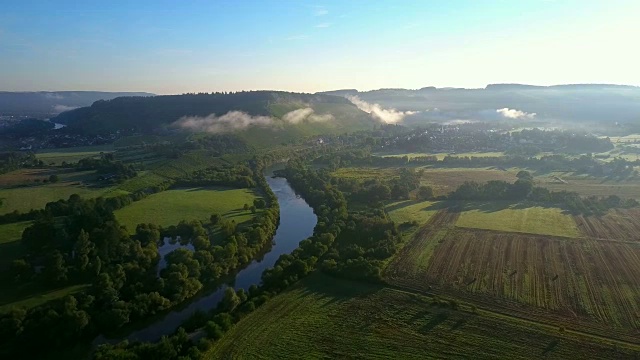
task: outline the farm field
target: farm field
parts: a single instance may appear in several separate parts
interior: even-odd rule
[[[64,148],[46,149],[38,150],[35,157],[47,164],[61,165],[64,162],[70,163],[79,161],[84,158],[96,156],[103,152],[112,152],[114,149],[112,145],[100,145],[96,146],[77,147],[69,148]]]
[[[640,283],[640,248],[629,243],[563,238],[530,234],[519,234],[457,228],[451,228],[455,215],[444,210],[435,215],[432,219],[444,219],[440,223],[430,222],[397,255],[386,270],[385,277],[389,283],[405,288],[453,296],[499,312],[535,319],[568,327],[587,328],[594,333],[605,334],[616,332],[619,338],[637,339],[640,334],[640,304],[637,300]]]
[[[585,216],[579,215],[574,217],[579,229],[584,236],[599,239],[607,239],[640,241],[640,211],[637,209],[614,209],[604,216],[599,217],[593,216]]]
[[[399,177],[398,172],[398,168],[392,167],[347,167],[336,169],[332,174],[338,177],[356,179],[378,179],[383,177],[388,179],[390,178]]]
[[[218,187],[189,188],[169,190],[151,195],[124,208],[115,211],[114,213],[118,221],[127,227],[128,231],[134,233],[137,225],[141,223],[153,223],[163,226],[177,225],[181,220],[198,220],[207,221],[212,214],[217,213],[239,224],[252,218],[251,211],[242,209],[244,204],[252,205],[257,194],[248,189],[234,189]]]
[[[475,209],[461,212],[461,213],[455,225],[460,227],[484,229],[502,231],[570,237],[574,238],[579,236],[579,232],[576,224],[572,217],[563,213],[561,209],[557,208],[547,208],[536,206],[534,207],[522,208],[513,207],[501,208],[499,203],[495,203],[489,208]]]
[[[385,210],[393,221],[399,224],[405,222],[411,222],[416,221],[418,224],[422,224],[428,221],[437,211],[432,209],[435,203],[431,201],[418,201],[406,200],[391,203],[385,206]]]
[[[402,157],[406,156],[411,159],[412,158],[430,156],[436,156],[438,160],[441,160],[447,156],[462,157],[500,157],[504,156],[504,152],[471,152],[467,153],[381,153],[375,154],[376,156],[387,157]]]
[[[421,184],[433,187],[435,196],[445,195],[455,190],[466,181],[474,181],[480,183],[484,183],[493,180],[499,180],[511,183],[517,180],[516,175],[520,169],[509,169],[503,170],[495,168],[426,168],[421,179]]]
[[[275,358],[426,359],[430,358],[479,359],[509,358],[513,359],[548,358],[631,358],[631,351],[625,348],[614,349],[597,341],[581,342],[570,333],[559,333],[556,329],[522,323],[485,314],[475,315],[465,309],[457,310],[435,306],[432,298],[380,286],[330,278],[321,274],[314,274],[283,294],[279,295],[239,322],[220,340],[214,344],[206,357],[211,359],[252,358],[268,359]]]
[[[548,177],[536,177],[536,185],[545,187],[552,191],[572,191],[584,196],[604,196],[615,195],[624,198],[631,198],[640,199],[640,181],[619,181],[596,179],[569,179],[565,181],[568,183],[562,183],[554,180]]]

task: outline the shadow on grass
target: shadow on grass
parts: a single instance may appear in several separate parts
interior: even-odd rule
[[[342,302],[359,297],[366,297],[376,293],[384,288],[382,285],[372,284],[347,280],[333,277],[317,272],[303,279],[303,290],[298,298],[310,297],[319,298],[324,302],[323,307]]]
[[[556,206],[549,204],[525,202],[493,201],[476,201],[454,200],[446,200],[437,202],[423,208],[422,211],[435,211],[447,209],[451,212],[461,212],[475,210],[486,213],[496,212],[508,209],[521,210],[534,207],[551,208],[558,208]],[[568,210],[563,210],[563,214],[572,214]]]
[[[559,344],[559,341],[557,340],[552,340],[543,351],[543,355],[546,355],[550,353],[551,352],[555,351],[555,350]]]
[[[467,320],[465,319],[459,319],[451,326],[451,330],[456,330],[462,327],[466,324]]]
[[[403,208],[414,204],[419,203],[419,201],[409,200],[405,200],[396,203],[385,208],[387,212],[389,212]]]
[[[425,333],[429,332],[444,322],[449,318],[449,313],[447,312],[440,312],[432,317],[432,319],[427,322],[420,330],[420,332]]]

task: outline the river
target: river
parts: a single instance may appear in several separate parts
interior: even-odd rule
[[[273,240],[273,245],[270,251],[259,260],[255,260],[246,267],[237,273],[234,280],[220,287],[211,293],[199,296],[185,307],[179,310],[170,312],[161,319],[142,329],[133,332],[126,338],[131,341],[157,341],[164,335],[168,335],[172,333],[190,316],[197,310],[207,311],[216,307],[223,296],[225,289],[230,286],[237,290],[241,288],[247,290],[251,285],[260,283],[262,272],[266,269],[273,266],[280,255],[290,253],[297,248],[300,242],[313,234],[313,230],[317,222],[317,218],[312,209],[302,198],[297,195],[284,178],[272,178],[273,169],[269,169],[265,176],[270,187],[277,197],[280,209],[280,221]]]

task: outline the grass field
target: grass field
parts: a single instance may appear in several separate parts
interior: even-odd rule
[[[491,230],[548,235],[570,237],[579,237],[579,232],[576,224],[571,216],[563,213],[561,209],[555,208],[532,207],[524,208],[506,208],[502,209],[498,206],[494,209],[478,209],[463,211],[457,221],[455,226],[470,228],[487,229]]]
[[[75,293],[84,289],[90,285],[75,285],[53,290],[42,290],[34,284],[28,284],[15,287],[15,285],[3,290],[4,286],[0,287],[1,291],[0,300],[0,313],[9,311],[12,308],[30,308],[38,306],[47,302],[53,300]]]
[[[15,210],[22,212],[27,212],[33,209],[42,209],[49,202],[56,201],[62,199],[68,199],[70,195],[77,194],[83,197],[92,198],[102,196],[115,196],[126,192],[109,187],[99,188],[88,187],[74,182],[59,182],[59,183],[28,187],[23,187],[7,189],[0,189],[0,198],[2,198],[4,203],[0,210],[0,215],[12,212]]]
[[[71,163],[76,162],[84,158],[96,156],[103,152],[110,152],[114,150],[113,145],[101,145],[97,146],[92,146],[68,148],[44,149],[40,150],[36,153],[36,157],[44,162],[44,163],[49,164],[59,165],[63,162]]]
[[[19,241],[25,228],[29,226],[32,223],[29,221],[14,223],[0,225],[0,271],[5,270],[9,267],[12,261],[22,255],[24,251]],[[0,278],[2,277],[2,273],[0,272]]]
[[[26,221],[22,222],[13,223],[5,224],[0,224],[0,244],[16,241],[20,239],[25,228],[31,225],[31,221]]]
[[[255,193],[247,189],[233,189],[217,187],[192,188],[169,190],[151,195],[144,199],[116,211],[115,214],[119,222],[127,227],[130,232],[134,232],[138,223],[153,223],[163,226],[177,225],[182,220],[208,220],[211,214],[217,213],[234,220],[239,224],[252,218],[251,212],[243,210],[244,203],[251,205],[256,197]]]
[[[415,221],[421,224],[427,222],[437,211],[431,209],[434,203],[430,201],[416,201],[406,200],[392,203],[385,206],[385,210],[388,214],[392,221],[396,222],[398,224],[405,222],[411,222]]]
[[[631,352],[624,348],[615,350],[612,346],[593,341],[579,342],[571,333],[560,333],[556,330],[500,318],[486,314],[475,315],[469,312],[434,306],[432,298],[380,286],[347,281],[314,274],[290,290],[278,296],[238,323],[220,340],[215,344],[206,357],[213,359],[401,359],[429,359],[433,358],[468,359],[492,359],[499,358],[520,359],[543,358],[555,359],[578,358],[631,358]]]

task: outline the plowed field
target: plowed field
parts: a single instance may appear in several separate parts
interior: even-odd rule
[[[640,241],[640,210],[636,209],[622,210],[617,209],[612,211],[606,215],[601,217],[591,216],[587,217],[579,215],[574,217],[580,231],[585,237],[600,239],[627,240]]]
[[[576,328],[608,336],[614,333],[621,338],[640,340],[640,246],[627,242],[603,241],[591,239],[570,239],[549,236],[454,228],[455,215],[441,210],[432,219],[397,256],[389,266],[385,275],[389,283],[405,288],[452,296],[507,314],[562,325],[569,323]]]

